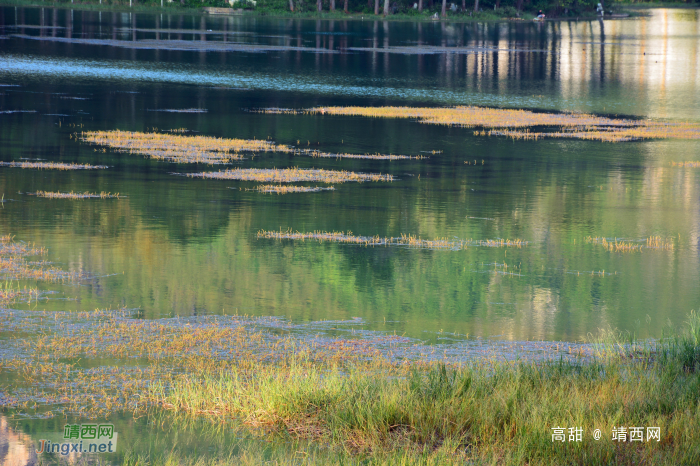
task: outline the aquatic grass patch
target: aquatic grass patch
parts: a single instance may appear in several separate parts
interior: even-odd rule
[[[184,109],[149,109],[146,111],[155,112],[178,113],[186,113],[195,114],[208,113],[208,109],[200,108],[188,108]]]
[[[332,186],[328,187],[296,186],[271,185],[261,185],[251,189],[246,189],[260,192],[265,193],[283,194],[298,193],[305,193],[327,191],[332,191],[336,189]]]
[[[671,162],[671,165],[675,167],[690,168],[700,168],[700,161],[687,161],[685,162]]]
[[[312,151],[307,154],[315,158],[340,158],[357,159],[380,160],[387,160],[391,161],[398,160],[421,160],[429,157],[424,156],[412,156],[389,154],[360,154],[338,153],[328,153],[317,151]]]
[[[84,132],[77,135],[75,139],[129,153],[139,153],[155,159],[179,163],[194,163],[223,164],[242,159],[241,152],[254,154],[265,152],[291,153],[297,155],[307,155],[318,158],[345,158],[387,160],[420,160],[426,156],[407,156],[403,155],[328,153],[313,149],[302,149],[265,140],[251,140],[218,138],[207,136],[183,136],[189,130],[182,128],[161,132],[152,132],[100,131]]]
[[[54,162],[0,162],[0,167],[11,167],[29,169],[41,169],[64,170],[86,170],[105,169],[109,166],[99,165],[70,163]]]
[[[268,231],[262,230],[257,232],[257,238],[284,240],[299,240],[301,241],[312,240],[320,242],[331,242],[369,246],[405,246],[423,249],[442,249],[459,250],[466,248],[466,243],[462,241],[452,241],[446,238],[440,238],[432,240],[425,240],[410,234],[402,234],[398,237],[362,236],[353,235],[352,232],[338,232],[316,231],[307,233],[295,232],[290,229],[285,231]]]
[[[272,109],[262,109],[261,112],[300,114],[349,116],[360,116],[372,118],[398,118],[414,120],[421,123],[471,128],[479,127],[484,129],[473,134],[480,136],[503,136],[518,139],[569,138],[610,142],[619,142],[649,139],[700,139],[700,124],[688,122],[675,122],[622,118],[615,118],[579,113],[550,113],[522,110],[464,106],[443,108],[413,107],[350,107],[315,107],[302,110]]]
[[[469,246],[496,247],[510,247],[521,248],[527,246],[530,242],[520,239],[457,240],[445,238],[438,238],[431,240],[426,240],[411,234],[401,234],[397,237],[367,236],[361,236],[355,235],[351,232],[337,232],[317,231],[305,233],[289,229],[284,231],[272,231],[260,230],[257,234],[258,238],[282,240],[297,240],[301,241],[312,240],[320,242],[331,242],[369,246],[405,246],[422,249],[439,249],[460,250],[465,249]]]
[[[116,130],[112,131],[96,131],[80,133],[78,137],[81,141],[112,148],[125,153],[137,153],[146,155],[153,159],[179,163],[196,163],[219,164],[229,163],[242,158],[241,152],[253,153],[266,152],[294,152],[292,148],[269,141],[218,138],[207,136],[187,136],[154,132],[145,133]]]
[[[342,170],[308,169],[295,168],[282,169],[244,169],[238,168],[215,172],[189,173],[185,176],[199,178],[265,182],[280,183],[303,182],[340,183],[349,182],[389,182],[394,180],[394,176],[387,174],[373,174],[354,172]]]
[[[616,238],[609,240],[604,237],[593,237],[589,236],[584,239],[587,244],[600,245],[609,252],[618,252],[622,253],[635,252],[641,252],[644,250],[657,250],[674,251],[674,244],[672,240],[658,236],[651,236],[646,238],[643,243],[641,242],[626,241]]]
[[[52,199],[84,199],[95,198],[104,199],[115,198],[120,199],[126,197],[117,193],[113,194],[108,192],[94,193],[87,192],[81,193],[75,193],[71,191],[70,193],[52,192],[40,191],[36,191],[38,192],[28,194],[40,197]]]
[[[0,362],[1,370],[15,381],[9,391],[15,404],[5,406],[28,410],[32,416],[46,416],[50,413],[77,414],[91,418],[107,416],[124,411],[141,413],[161,407],[161,400],[148,396],[151,385],[166,389],[183,380],[234,372],[246,380],[253,380],[266,371],[315,371],[348,370],[353,366],[386,377],[405,377],[407,368],[425,368],[443,359],[443,352],[413,340],[377,332],[358,337],[324,336],[325,331],[336,333],[343,322],[317,322],[309,328],[272,318],[253,318],[241,316],[215,316],[186,319],[145,320],[130,318],[126,310],[85,312],[63,312],[7,311],[0,309],[0,331],[11,331],[11,339],[0,342],[4,348]],[[464,364],[467,358],[471,361],[496,361],[502,358],[503,347],[479,344],[452,355],[452,362],[444,352],[444,362],[453,365]],[[559,355],[567,359],[584,357],[546,344],[533,356],[541,361]],[[309,332],[299,333],[301,327]]]
[[[15,241],[11,235],[5,235],[0,238],[0,277],[6,280],[37,280],[51,282],[73,280],[81,278],[82,274],[78,272],[71,272],[65,271],[45,261],[30,261],[29,257],[42,256],[48,253],[47,249],[26,243]]]
[[[530,243],[525,240],[517,238],[513,239],[504,239],[494,239],[480,240],[476,243],[480,246],[489,247],[499,248],[506,247],[510,247],[521,248],[526,246]]]
[[[21,301],[25,301],[29,304],[37,301],[42,297],[50,293],[39,291],[35,286],[34,288],[25,286],[21,288],[19,282],[13,282],[9,280],[5,280],[4,283],[0,281],[0,306],[6,306],[21,300]]]

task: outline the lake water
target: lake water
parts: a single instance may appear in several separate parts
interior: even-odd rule
[[[551,111],[568,111],[700,123],[700,13],[696,10],[652,10],[647,18],[575,22],[458,24],[385,22],[372,20],[330,21],[93,12],[63,9],[0,7],[0,161],[41,160],[109,165],[101,171],[54,171],[0,167],[0,233],[49,248],[48,258],[64,269],[88,273],[91,279],[79,285],[37,284],[41,289],[58,292],[38,303],[13,305],[14,309],[81,310],[129,307],[141,318],[216,315],[276,316],[298,326],[323,320],[352,321],[354,328],[401,335],[430,344],[466,338],[579,342],[607,327],[659,337],[663,325],[680,325],[691,310],[700,307],[700,168],[673,167],[672,162],[700,161],[700,141],[662,140],[615,143],[561,139],[523,141],[476,135],[472,129],[428,125],[408,120],[296,114],[260,114],[249,110],[273,107],[301,109],[319,105],[486,106]],[[175,164],[109,150],[102,152],[72,136],[77,132],[97,130],[154,130],[185,129],[205,136],[258,139],[330,152],[424,155],[424,159],[391,161],[314,158],[284,153],[262,153],[233,164],[245,168],[319,168],[393,174],[395,182],[335,184],[335,191],[274,195],[248,190],[256,183],[186,178],[177,174],[220,169],[204,165]],[[424,239],[473,240],[466,249],[457,251],[257,239],[258,230],[342,231],[364,236],[414,235]],[[641,244],[654,235],[673,247],[616,254],[585,238],[598,237]],[[37,191],[120,192],[122,199],[59,200],[27,195]],[[479,241],[518,238],[528,242],[522,248],[484,247]],[[204,108],[207,113],[181,113],[162,110]]]

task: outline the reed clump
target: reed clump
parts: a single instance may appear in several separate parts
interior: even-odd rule
[[[42,293],[35,287],[26,287],[28,286],[21,287],[18,282],[14,283],[6,279],[4,283],[0,283],[0,306],[6,306],[19,301],[35,302],[46,293]],[[0,258],[0,267],[2,267],[2,261]]]
[[[671,162],[671,165],[675,167],[692,168],[700,168],[700,161],[687,161],[685,162]]]
[[[333,186],[327,187],[296,186],[271,185],[261,185],[251,190],[266,193],[282,194],[299,193],[307,193],[312,192],[331,191],[336,189]]]
[[[44,169],[67,170],[80,170],[103,169],[109,168],[108,166],[70,163],[50,162],[0,162],[0,166],[24,168]]]
[[[541,113],[524,110],[503,109],[468,106],[445,108],[407,107],[316,107],[298,111],[271,109],[268,113],[296,113],[330,115],[359,116],[375,118],[399,118],[414,119],[421,123],[454,126],[468,128],[484,128],[477,135],[506,136],[515,139],[569,138],[610,142],[620,142],[647,139],[700,139],[700,124],[688,122],[671,122],[603,117],[589,114],[567,113]],[[531,128],[543,128],[539,131],[530,131]]]
[[[78,199],[99,198],[101,199],[116,198],[118,199],[126,197],[122,196],[118,193],[113,194],[108,192],[94,193],[87,192],[81,193],[75,193],[71,191],[70,193],[52,192],[40,191],[36,191],[38,192],[28,194],[34,195],[38,197],[42,197],[52,199]]]
[[[669,251],[674,249],[674,245],[672,241],[666,239],[659,236],[651,236],[646,239],[646,248],[653,249],[665,250]]]
[[[268,141],[218,138],[206,136],[186,136],[175,134],[167,134],[154,132],[146,133],[115,130],[113,131],[97,131],[80,133],[79,137],[82,141],[111,148],[126,153],[137,153],[149,156],[153,159],[179,163],[195,163],[218,164],[228,163],[242,158],[242,153],[277,152],[294,152],[293,148]]]
[[[187,177],[196,177],[203,178],[280,183],[303,182],[340,183],[349,182],[367,182],[394,181],[393,175],[385,174],[371,174],[347,171],[328,170],[320,169],[302,169],[296,168],[278,169],[244,169],[238,168],[215,172],[189,173]]]
[[[642,252],[643,249],[662,250],[671,251],[674,249],[674,245],[672,241],[658,236],[647,237],[644,243],[618,240],[617,238],[611,241],[604,237],[592,237],[590,236],[585,238],[586,243],[600,245],[609,252],[618,252],[622,253],[637,252]]]

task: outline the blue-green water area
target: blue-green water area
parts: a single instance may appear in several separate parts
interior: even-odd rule
[[[330,21],[98,12],[64,9],[0,7],[0,162],[56,162],[106,165],[101,170],[54,170],[0,166],[0,234],[48,249],[43,259],[81,278],[56,283],[3,276],[4,287],[36,287],[35,299],[8,302],[0,314],[0,358],[22,357],[18,337],[30,341],[42,332],[64,332],[67,327],[34,327],[32,312],[63,313],[101,309],[129,309],[129,319],[193,323],[237,315],[270,335],[293,333],[295,338],[362,339],[378,344],[387,336],[404,338],[406,358],[435,351],[466,362],[482,342],[491,341],[505,359],[586,342],[601,329],[616,328],[642,339],[660,337],[664,326],[678,326],[700,303],[700,168],[683,162],[700,162],[700,140],[646,140],[615,143],[574,139],[517,140],[484,134],[475,128],[429,125],[416,120],[298,113],[261,113],[259,109],[278,108],[299,110],[319,106],[388,106],[443,107],[466,105],[550,112],[579,112],[614,117],[700,123],[700,15],[697,10],[652,10],[650,17],[584,22],[405,23],[370,20]],[[225,166],[173,163],[83,142],[82,132],[115,130],[250,139],[333,153],[423,156],[400,160],[325,158],[282,152],[249,153]],[[255,190],[256,182],[194,178],[181,175],[227,168],[289,168],[293,167],[389,174],[395,181],[334,183],[334,190],[270,195]],[[0,419],[0,438],[16,449],[0,449],[0,464],[31,454],[31,440],[81,417],[41,417],[14,405]],[[434,248],[405,245],[371,246],[325,241],[259,238],[259,231],[344,232],[351,235],[440,239],[468,244],[466,248]],[[123,414],[114,414],[124,449],[152,431],[175,433]],[[234,440],[192,426],[212,451],[241,442],[246,434],[226,431]],[[38,192],[119,193],[121,198],[53,199],[33,195]],[[0,368],[0,404],[14,395],[12,370]],[[612,250],[604,244],[627,244],[628,250]]]

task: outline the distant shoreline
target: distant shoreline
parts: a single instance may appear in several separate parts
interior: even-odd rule
[[[127,1],[121,0],[117,3],[107,4],[107,0],[101,5],[98,0],[84,0],[73,3],[35,0],[5,0],[0,2],[1,6],[29,7],[59,9],[72,9],[76,10],[175,14],[191,14],[218,17],[234,16],[261,17],[284,19],[345,20],[374,21],[431,22],[465,23],[476,22],[531,22],[534,18],[534,14],[527,11],[520,12],[520,17],[510,17],[488,10],[480,12],[473,16],[467,14],[447,12],[447,18],[432,19],[433,11],[424,10],[423,14],[414,13],[410,14],[403,13],[393,14],[386,17],[369,13],[357,12],[344,13],[341,7],[332,12],[325,10],[319,14],[318,12],[293,12],[278,10],[231,9],[231,14],[210,14],[205,11],[205,7],[184,5],[174,2],[169,3],[165,0],[163,8],[156,3],[141,4],[136,0],[129,6]],[[616,10],[613,17],[606,15],[606,19],[619,19],[626,15],[631,18],[645,16],[647,10],[664,8],[681,9],[700,9],[700,5],[690,5],[682,3],[651,3],[647,4],[629,3],[612,3],[610,7]],[[588,21],[598,19],[597,15],[592,11],[573,16],[549,16],[545,21]]]

